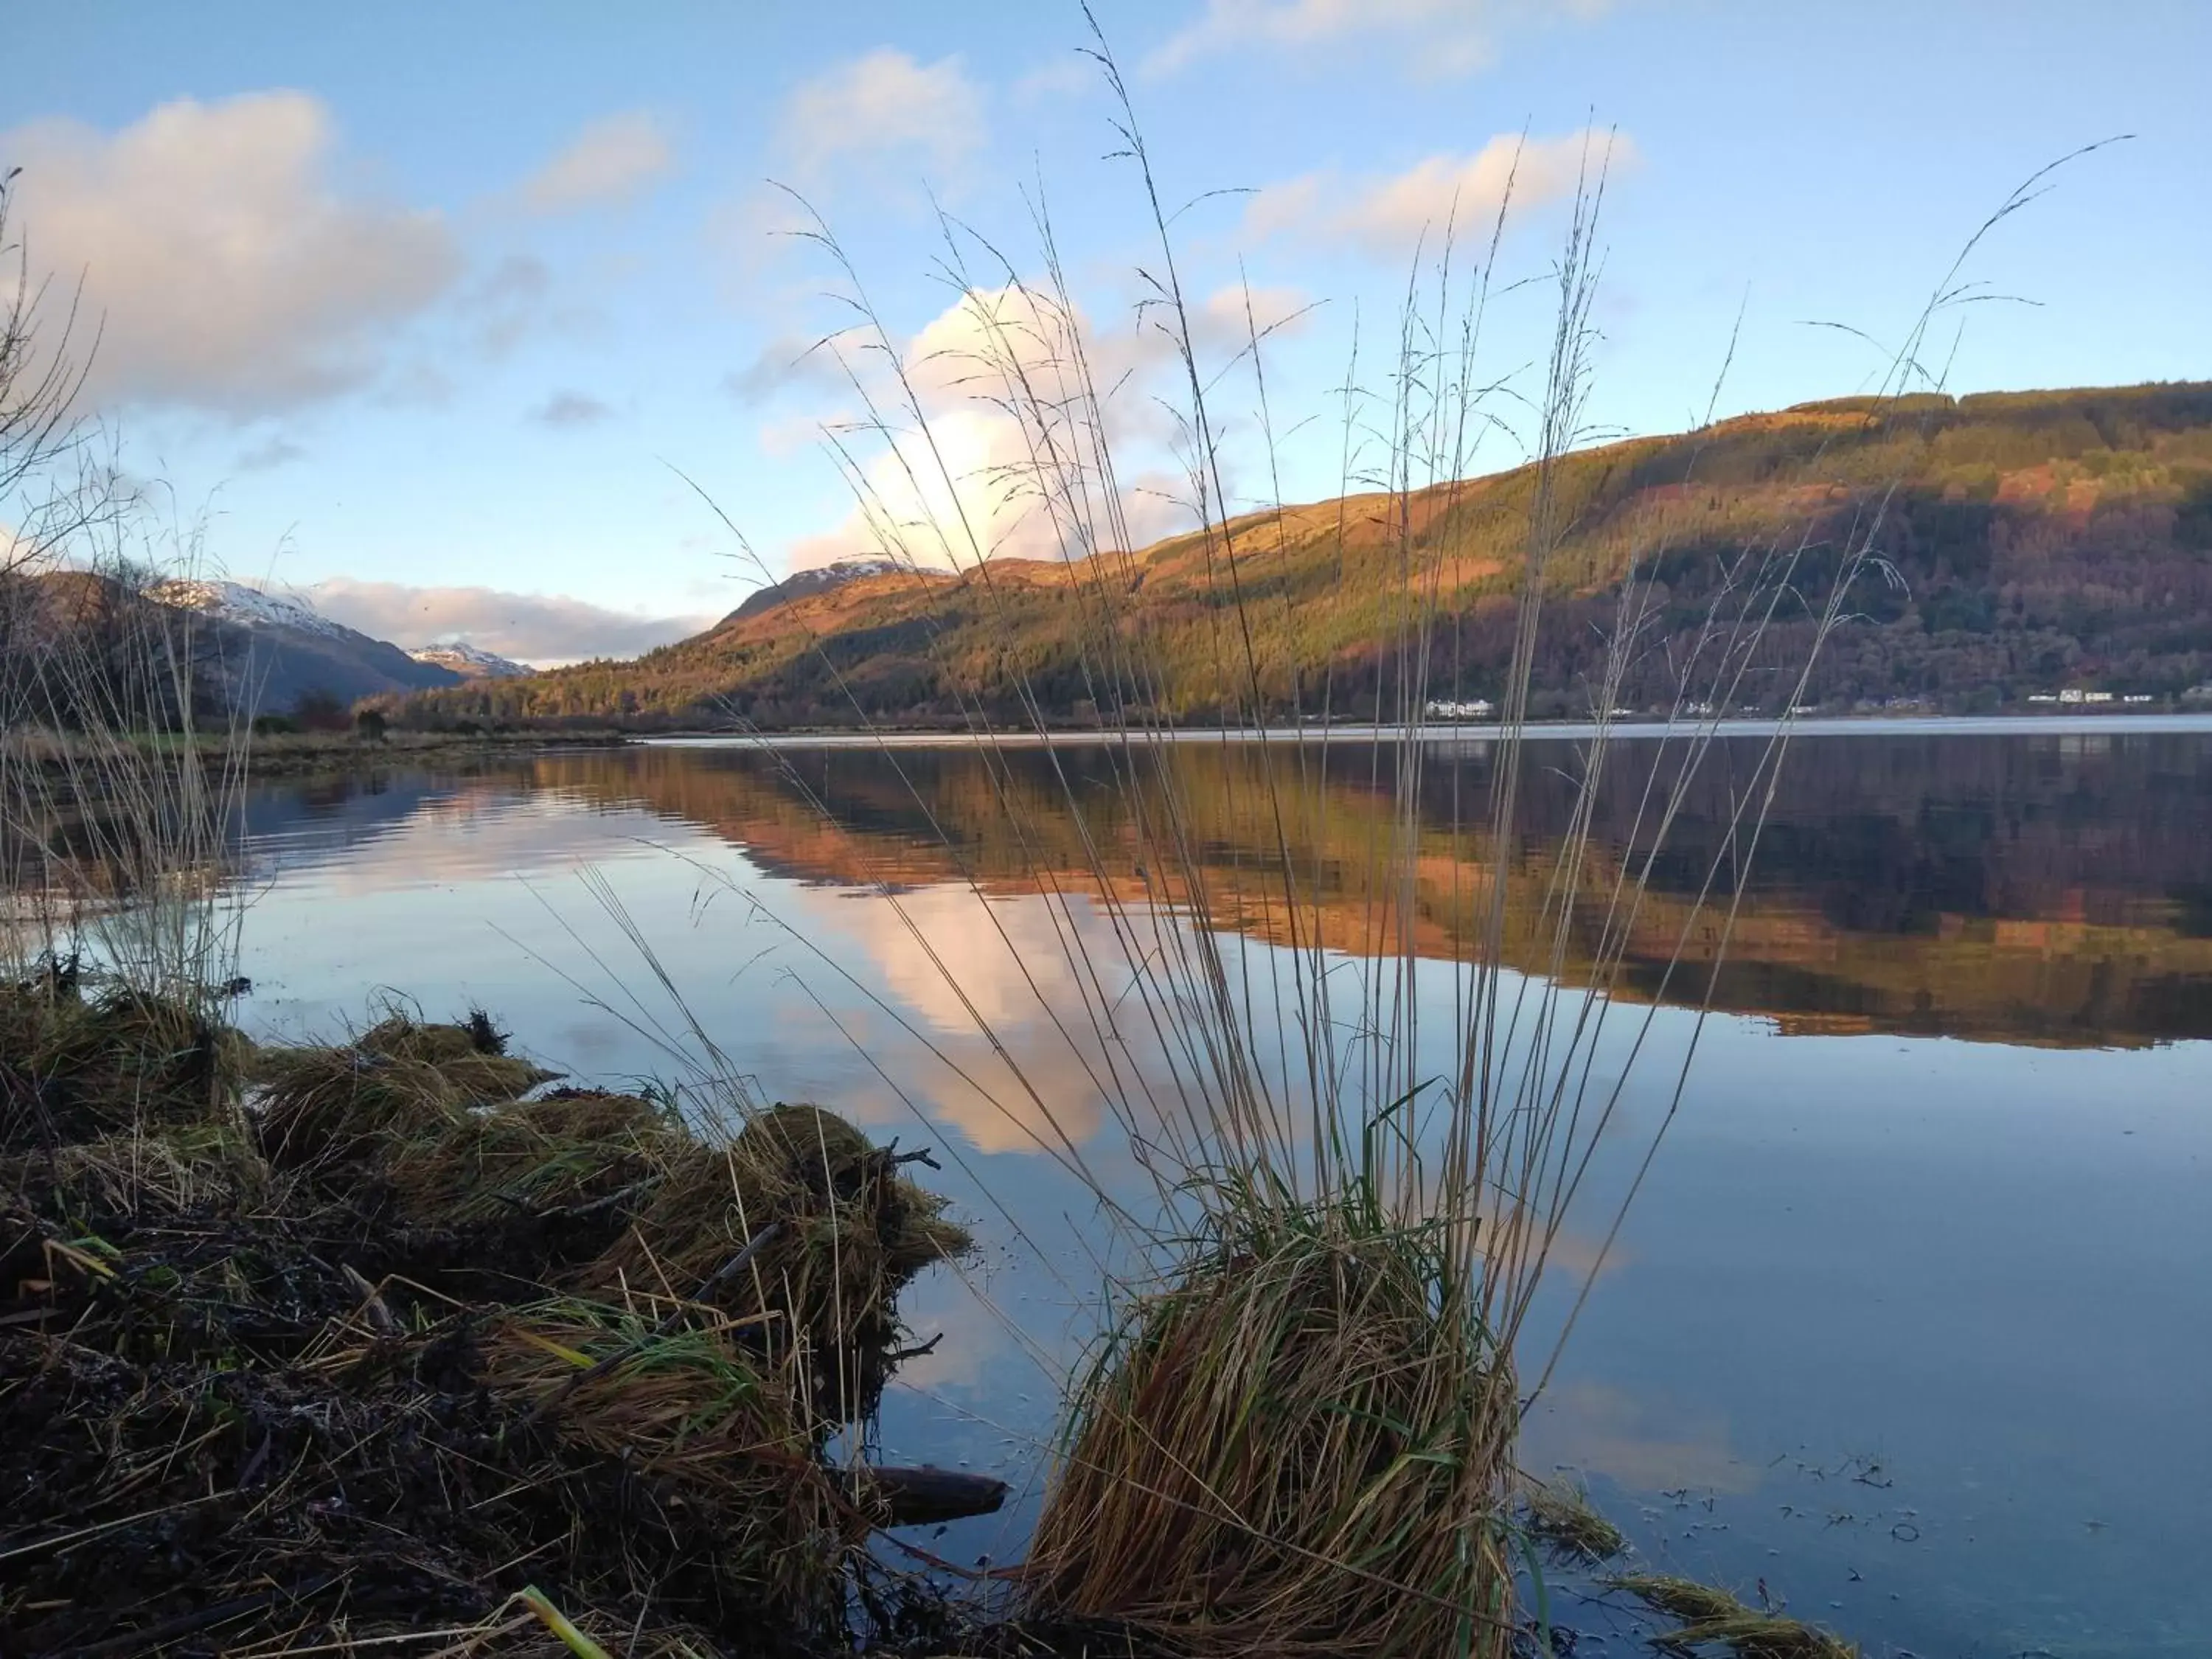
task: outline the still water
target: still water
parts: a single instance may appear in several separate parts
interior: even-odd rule
[[[1564,1266],[1582,1273],[1667,1105],[1698,1000],[1712,999],[1680,1106],[1528,1426],[1529,1467],[1577,1470],[1650,1565],[1767,1593],[1882,1654],[2094,1656],[2212,1651],[2212,732],[1941,733],[1891,728],[1800,739],[1747,876],[1728,856],[1727,823],[1756,756],[1724,743],[1698,774],[1659,860],[1624,979],[1659,1002],[1650,1073],[1635,1078]],[[1063,925],[1085,952],[1091,857],[1140,899],[1148,877],[1121,845],[1097,752],[897,751],[660,746],[556,755],[470,775],[392,775],[261,787],[251,800],[243,942],[250,1024],[281,1036],[331,1035],[395,994],[438,1018],[483,1005],[544,1061],[594,1081],[672,1076],[688,1038],[640,952],[648,946],[715,1046],[769,1097],[818,1100],[942,1159],[940,1183],[986,1246],[972,1270],[927,1275],[907,1312],[937,1351],[908,1366],[885,1405],[882,1455],[998,1472],[1018,1493],[1005,1514],[931,1541],[940,1553],[1010,1559],[1034,1515],[1060,1381],[1095,1328],[1095,1200],[1040,1144],[1039,1105],[993,1070],[1018,1065],[1102,1184],[1137,1190],[1129,1148],[1050,1015],[1081,1006]],[[1177,750],[1178,784],[1213,884],[1241,894],[1268,854],[1258,768],[1301,767],[1289,841],[1321,902],[1322,943],[1348,960],[1373,947],[1363,883],[1393,783],[1358,749],[1297,757],[1195,744]],[[1548,869],[1573,800],[1563,744],[1540,744],[1510,863]],[[1426,759],[1423,817],[1477,817],[1496,757],[1474,741],[1436,745]],[[1406,927],[1425,958],[1465,949],[1443,890],[1456,842],[1426,842]],[[1626,744],[1597,805],[1597,865],[1624,855],[1649,763]],[[1674,979],[1663,969],[1717,859],[1741,906],[1725,959],[1692,927]],[[1226,902],[1212,921],[1262,957],[1282,943],[1267,904]],[[1548,962],[1518,922],[1508,955],[1529,973]],[[1565,1591],[1558,1620],[1603,1623]],[[1085,800],[1085,848],[1061,790]]]

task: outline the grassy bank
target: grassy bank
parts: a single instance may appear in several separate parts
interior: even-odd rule
[[[897,1358],[899,1289],[968,1240],[893,1153],[811,1106],[747,1110],[707,1134],[666,1100],[556,1089],[481,1016],[453,1026],[388,1018],[341,1047],[259,1048],[196,1007],[89,986],[54,966],[0,992],[0,1650],[13,1653],[389,1651],[589,1652],[586,1638],[632,1654],[810,1652],[845,1646],[848,1602],[870,1574],[866,1542],[913,1495],[827,1455],[833,1437],[867,1415]]]

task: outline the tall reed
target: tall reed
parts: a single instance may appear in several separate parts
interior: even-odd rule
[[[125,994],[146,1003],[197,1007],[235,975],[235,911],[219,896],[235,836],[251,708],[234,708],[228,687],[214,689],[195,617],[158,603],[149,592],[161,577],[189,573],[200,559],[196,534],[164,528],[100,450],[100,433],[76,407],[88,362],[70,349],[79,331],[74,306],[58,312],[46,284],[33,282],[21,245],[7,241],[8,191],[0,184],[0,256],[15,259],[15,280],[0,307],[0,972],[21,983],[33,964],[82,961]]]
[[[1175,366],[1188,557],[1213,620],[1215,740],[1258,751],[1244,811],[1266,829],[1262,857],[1226,868],[1202,843],[1150,612],[1111,399],[1042,203],[1029,270],[948,218],[940,257],[977,343],[956,361],[913,362],[826,225],[811,233],[845,283],[855,323],[830,343],[862,416],[828,435],[877,548],[939,602],[1011,620],[1010,583],[978,493],[1020,502],[1061,561],[1082,695],[1099,713],[1114,808],[1103,814],[1062,760],[1048,696],[1010,646],[988,663],[938,660],[1016,842],[1042,848],[1047,812],[1079,826],[1079,866],[1030,860],[1046,932],[1016,931],[947,837],[980,918],[1034,996],[1036,1024],[1066,1066],[1041,1068],[971,993],[963,955],[887,873],[878,894],[975,1028],[982,1060],[877,1003],[1042,1153],[1094,1188],[1110,1242],[1095,1351],[1072,1377],[1052,1486],[1018,1596],[1030,1613],[1124,1622],[1184,1651],[1506,1653],[1516,1628],[1514,1462],[1521,1419],[1546,1383],[1628,1200],[1589,1213],[1600,1141],[1628,1141],[1632,1197],[1685,1101],[1705,1017],[1815,663],[1869,581],[1894,579],[1880,554],[1895,483],[1850,478],[1820,450],[1802,464],[1832,505],[1725,559],[1657,733],[1626,751],[1613,729],[1623,689],[1653,647],[1671,526],[1650,509],[1588,696],[1595,735],[1563,753],[1577,803],[1558,852],[1535,861],[1516,851],[1534,748],[1531,692],[1547,608],[1573,581],[1555,562],[1579,511],[1562,462],[1585,439],[1607,155],[1594,138],[1550,270],[1554,324],[1534,397],[1512,641],[1486,798],[1432,788],[1431,699],[1461,681],[1475,472],[1488,463],[1508,392],[1482,366],[1510,190],[1478,257],[1447,222],[1415,268],[1374,396],[1357,349],[1345,382],[1335,558],[1385,566],[1377,691],[1359,750],[1390,814],[1364,847],[1358,951],[1332,929],[1333,887],[1304,852],[1327,841],[1322,774],[1344,704],[1334,671],[1285,674],[1290,599],[1267,579],[1315,520],[1278,505],[1235,513],[1224,471],[1224,375],[1209,364],[1130,92],[1102,40],[1096,52],[1154,237],[1143,321]],[[1732,710],[1766,709],[1719,850],[1683,896],[1654,888],[1672,830]],[[1021,434],[1017,459],[963,473],[924,378],[961,386]],[[1954,264],[1911,326],[1864,417],[1910,427],[1906,394],[1942,384],[1921,361],[1932,323],[1967,296]],[[1071,1086],[1103,1103],[1150,1188],[1141,1198],[1096,1175]],[[1532,1318],[1571,1219],[1603,1237],[1556,1330]],[[1249,380],[1266,473],[1277,455],[1264,329],[1249,305],[1232,369]],[[1637,812],[1621,848],[1597,844],[1594,813],[1609,775],[1632,763]],[[1630,950],[1657,915],[1676,926],[1674,957],[1654,986],[1626,981]],[[1042,744],[1059,789],[1041,800],[1007,762],[1010,741]],[[1348,498],[1363,490],[1388,527],[1379,553],[1351,530]],[[1658,1110],[1633,1127],[1622,1116],[1632,1074],[1653,1073]],[[1417,889],[1457,944],[1448,958],[1423,953]],[[834,805],[773,745],[790,787],[826,816]],[[926,815],[930,803],[888,741],[879,752]],[[794,948],[843,973],[819,940],[793,928]],[[1435,900],[1437,843],[1449,849],[1447,897]],[[1802,648],[1783,659],[1767,647],[1781,622]],[[873,728],[826,649],[823,670]]]

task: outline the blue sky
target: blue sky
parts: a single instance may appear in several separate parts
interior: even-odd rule
[[[916,353],[959,333],[933,201],[989,240],[1024,280],[1042,273],[1029,201],[1042,191],[1091,348],[1123,381],[1128,473],[1150,478],[1166,465],[1150,397],[1172,389],[1132,309],[1156,260],[1139,181],[1118,147],[1079,9],[1024,6],[128,5],[47,7],[10,21],[14,74],[0,91],[0,166],[21,166],[10,232],[105,319],[88,397],[131,471],[206,526],[208,555],[236,577],[307,588],[331,613],[409,644],[453,635],[538,661],[635,650],[728,609],[757,578],[679,468],[740,526],[770,570],[866,548],[819,425],[852,414],[853,392],[801,349],[836,324],[838,275],[815,246],[774,234],[793,210],[765,180],[797,186],[836,231],[897,348]],[[1820,6],[1735,0],[1101,0],[1170,206],[1182,276],[1223,358],[1244,284],[1267,319],[1297,314],[1267,351],[1285,497],[1334,494],[1340,469],[1329,388],[1343,382],[1355,318],[1369,348],[1391,327],[1417,234],[1454,198],[1486,219],[1499,160],[1525,132],[1521,187],[1496,274],[1500,288],[1547,268],[1586,129],[1613,134],[1590,420],[1608,432],[1677,429],[1703,415],[1741,308],[1744,332],[1719,402],[1723,413],[1866,389],[1884,368],[1875,347],[1820,320],[1894,339],[1986,214],[2036,167],[2090,140],[2136,135],[2076,162],[1981,247],[1968,275],[2035,303],[1966,309],[1949,378],[1954,390],[2212,377],[2210,7],[2197,0]],[[1504,294],[1486,325],[1486,370],[1532,393],[1551,301],[1534,284]],[[1221,394],[1240,506],[1269,493],[1249,425],[1249,380],[1231,375]],[[942,381],[929,394],[981,465],[1005,435]],[[1132,521],[1169,529],[1177,508],[1143,494]],[[1519,458],[1506,430],[1483,460]]]

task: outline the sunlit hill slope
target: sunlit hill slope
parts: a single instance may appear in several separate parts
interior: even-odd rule
[[[1804,545],[1793,595],[1776,615],[1741,697],[1769,706],[1788,696],[1849,526],[1879,507],[1881,568],[1848,596],[1854,620],[1821,656],[1808,695],[1820,705],[1995,708],[2073,685],[2174,703],[2212,678],[2212,383],[1816,404],[1577,452],[1559,465],[1570,527],[1548,569],[1549,599],[1534,673],[1536,713],[1565,715],[1587,710],[1630,570],[1656,580],[1656,606],[1620,696],[1639,709],[1675,698],[1687,649],[1743,553]],[[744,607],[705,633],[627,662],[592,662],[534,677],[445,689],[410,699],[405,714],[427,723],[614,719],[641,727],[963,724],[970,712],[1018,719],[1022,685],[1053,720],[1091,720],[1117,693],[1098,678],[1109,625],[1146,640],[1139,657],[1158,678],[1118,691],[1176,721],[1206,721],[1238,707],[1270,715],[1366,715],[1391,697],[1410,568],[1437,608],[1429,695],[1494,697],[1504,676],[1536,469],[1525,468],[1406,495],[1363,495],[1239,519],[1226,529],[1074,565],[1001,559],[956,576],[882,569]]]

